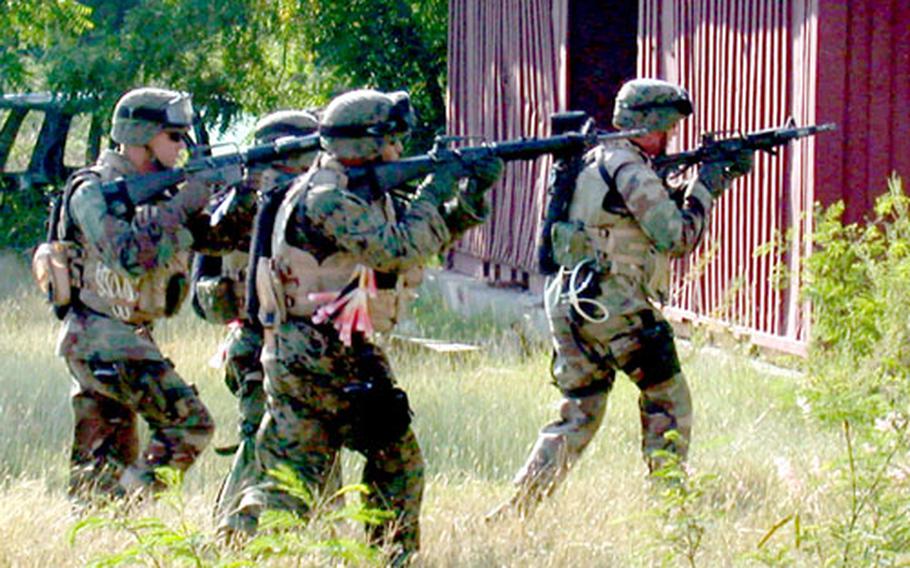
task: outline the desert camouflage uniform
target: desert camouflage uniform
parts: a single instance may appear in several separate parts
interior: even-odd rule
[[[395,512],[396,519],[369,530],[373,539],[391,538],[405,557],[419,546],[419,514],[424,484],[424,462],[416,438],[408,424],[406,396],[396,385],[385,353],[362,334],[355,332],[352,345],[345,345],[331,322],[315,324],[311,316],[316,305],[304,306],[306,294],[295,294],[292,288],[304,286],[290,273],[279,262],[278,275],[285,286],[288,315],[282,323],[267,331],[262,360],[266,375],[267,409],[257,440],[257,456],[264,472],[282,465],[289,467],[321,494],[340,449],[345,446],[366,456],[362,481],[371,489],[367,505]],[[329,154],[322,154],[312,170],[294,184],[284,202],[273,233],[273,255],[282,256],[281,250],[291,249],[311,260],[312,266],[299,274],[349,274],[358,263],[376,270],[380,295],[388,293],[397,298],[391,311],[373,311],[373,322],[380,331],[389,330],[402,306],[400,292],[415,285],[424,260],[448,248],[465,230],[482,222],[488,211],[481,193],[498,178],[502,163],[478,193],[476,181],[470,179],[448,209],[440,206],[439,192],[421,191],[411,201],[395,194],[346,189],[345,168]],[[253,521],[263,507],[276,507],[305,512],[305,506],[266,481],[244,495],[242,508],[247,522]],[[388,404],[376,403],[354,409],[356,397],[367,391],[380,394]],[[355,425],[368,413],[379,414],[377,431],[366,433]],[[438,175],[426,184],[454,185],[456,179]],[[393,435],[382,431],[388,421],[401,426]],[[237,515],[230,521],[237,526],[245,520]]]
[[[669,288],[669,258],[684,255],[699,245],[706,229],[715,197],[720,194],[730,179],[720,166],[693,179],[683,194],[673,195],[653,170],[649,155],[629,140],[606,142],[588,153],[576,181],[567,221],[555,223],[552,234],[554,254],[562,268],[549,282],[544,298],[554,347],[552,377],[563,395],[558,419],[543,428],[527,460],[514,479],[519,491],[493,515],[513,506],[526,515],[542,497],[551,493],[584,451],[603,421],[608,396],[618,371],[623,371],[640,390],[639,403],[643,454],[650,472],[663,466],[659,450],[669,451],[684,460],[688,451],[692,417],[690,393],[676,353],[672,329],[658,308]],[[686,92],[662,81],[638,80],[629,83],[618,99],[629,92],[650,104],[664,96],[671,101],[689,104],[687,112],[654,113],[651,108],[627,121],[613,118],[618,127],[666,131],[692,110]],[[678,434],[675,441],[664,436],[673,429]]]
[[[75,226],[76,240],[82,251],[83,286],[64,321],[56,352],[64,358],[74,380],[72,396],[75,419],[70,488],[74,493],[93,486],[104,492],[119,492],[118,481],[127,468],[140,482],[152,485],[155,467],[168,466],[187,470],[210,441],[214,428],[212,418],[194,388],[177,375],[171,362],[163,356],[150,334],[154,319],[175,313],[186,293],[187,252],[195,240],[186,223],[186,213],[168,201],[142,207],[132,219],[112,214],[99,189],[98,183],[137,173],[127,159],[115,151],[105,151],[93,169],[99,177],[76,186],[67,209]],[[150,281],[153,287],[165,287],[166,305],[134,307],[136,294]],[[150,444],[140,453],[138,449],[137,414],[146,420],[150,429]]]

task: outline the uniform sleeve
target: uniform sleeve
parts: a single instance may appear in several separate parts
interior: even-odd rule
[[[713,199],[702,183],[695,181],[688,186],[681,205],[674,201],[661,180],[647,163],[628,152],[621,152],[627,155],[611,158],[607,163],[608,171],[612,169],[617,188],[626,206],[658,251],[668,253],[673,256],[681,256],[693,250],[700,243],[710,218]],[[610,168],[617,160],[622,163]]]
[[[70,201],[69,210],[75,224],[84,236],[87,245],[97,250],[109,268],[128,277],[138,277],[165,264],[180,251],[189,249],[193,241],[192,235],[184,225],[185,213],[166,201],[152,206],[140,206],[130,221],[110,213],[100,188],[100,182],[86,182],[76,189]]]
[[[187,226],[193,236],[193,250],[212,255],[226,254],[235,250],[248,250],[251,244],[252,228],[256,210],[256,192],[252,187],[246,185],[224,191],[216,195],[203,210],[188,219]],[[213,217],[217,221],[212,224]]]
[[[351,192],[327,186],[317,187],[310,190],[311,197],[302,213],[312,229],[324,235],[338,247],[359,257],[367,265],[382,272],[400,272],[425,262],[426,258],[441,252],[451,243],[452,237],[438,206],[431,198],[419,197],[414,200],[403,210],[397,213],[387,204],[382,201],[369,202]]]

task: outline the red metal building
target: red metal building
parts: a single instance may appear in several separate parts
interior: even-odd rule
[[[799,266],[811,246],[812,203],[846,200],[851,221],[862,217],[893,171],[910,177],[910,152],[900,149],[899,140],[910,138],[910,4],[901,0],[612,0],[454,0],[450,1],[449,84],[449,129],[452,134],[500,139],[548,135],[548,115],[559,110],[585,109],[607,128],[614,95],[624,80],[637,76],[659,77],[680,83],[691,92],[696,108],[670,151],[693,147],[703,131],[749,131],[775,126],[792,116],[799,124],[836,121],[839,130],[793,144],[777,156],[759,156],[754,173],[737,183],[720,201],[712,216],[711,235],[696,253],[674,265],[674,293],[668,311],[678,319],[719,321],[751,336],[757,343],[792,352],[803,353],[808,336],[809,307],[799,300]],[[534,247],[545,202],[547,158],[510,165],[494,196],[493,221],[467,236],[450,259],[453,269],[492,281],[540,288]],[[757,255],[759,248],[783,232],[790,235],[789,251]],[[783,268],[791,275],[783,286],[774,283]]]

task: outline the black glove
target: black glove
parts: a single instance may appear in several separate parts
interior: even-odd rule
[[[475,190],[479,192],[485,192],[501,178],[504,167],[504,163],[502,159],[494,156],[485,156],[471,162],[469,167],[470,175],[476,181]]]
[[[427,198],[436,204],[441,205],[455,196],[457,187],[457,180],[465,175],[465,165],[459,160],[454,158],[438,161],[433,173],[422,183],[419,189],[419,196]]]
[[[699,168],[698,178],[708,189],[715,198],[729,187],[733,180],[750,172],[754,161],[754,150],[744,149],[725,159],[702,164]]]

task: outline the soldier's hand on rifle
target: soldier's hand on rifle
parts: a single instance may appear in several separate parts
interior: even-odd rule
[[[502,159],[494,156],[484,156],[472,162],[469,166],[472,178],[476,181],[476,185],[475,189],[479,192],[485,192],[501,178],[504,167],[504,163]]]
[[[195,176],[189,176],[186,181],[179,191],[171,200],[173,204],[187,215],[191,215],[200,211],[206,206],[213,194],[214,190],[212,185]]]
[[[718,196],[729,187],[733,180],[750,172],[754,161],[754,151],[750,149],[743,149],[723,159],[704,163],[699,166],[698,179],[707,187],[714,197]]]
[[[427,197],[438,205],[442,204],[454,197],[457,189],[457,180],[464,175],[464,165],[456,158],[438,160],[435,164],[434,170],[430,177],[420,186],[419,195]]]

